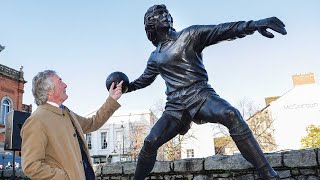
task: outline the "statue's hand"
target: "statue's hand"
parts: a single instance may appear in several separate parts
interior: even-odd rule
[[[127,85],[128,89],[125,93],[128,93],[134,91],[133,87],[132,87],[131,83],[128,83],[128,87]]]
[[[286,35],[287,33],[285,28],[285,24],[280,20],[276,17],[269,17],[271,18],[262,19],[257,21],[253,21],[251,25],[249,26],[253,26],[255,30],[256,30],[261,34],[266,37],[271,38],[275,37],[274,36],[271,32],[267,31],[268,28],[272,29],[274,31],[279,33],[283,35]]]

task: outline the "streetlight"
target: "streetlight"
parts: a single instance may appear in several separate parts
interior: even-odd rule
[[[5,49],[5,46],[2,46],[0,43],[0,52]]]
[[[122,131],[122,135],[123,133],[122,140],[123,140],[122,145],[122,159],[124,155],[124,130],[123,121],[121,125]]]

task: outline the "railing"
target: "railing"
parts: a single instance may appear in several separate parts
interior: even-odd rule
[[[1,72],[9,76],[19,80],[20,78],[20,71],[18,71],[14,69],[8,67],[0,64],[0,72]]]

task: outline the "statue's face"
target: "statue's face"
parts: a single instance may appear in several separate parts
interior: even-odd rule
[[[156,29],[171,28],[173,25],[172,17],[171,16],[166,9],[159,9],[161,10],[157,10],[151,18],[150,16],[150,20],[155,22],[155,25]]]

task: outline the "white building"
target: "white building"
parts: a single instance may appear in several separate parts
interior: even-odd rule
[[[271,114],[274,121],[273,124],[275,130],[274,134],[276,142],[278,146],[277,150],[298,149],[302,148],[300,140],[307,135],[306,127],[312,124],[318,126],[320,125],[320,86],[315,83],[315,79],[313,73],[305,74],[297,75],[293,76],[293,83],[294,87],[283,95],[270,103],[266,108]]]
[[[307,136],[306,128],[310,125],[320,126],[320,86],[315,81],[314,73],[308,73],[306,74],[301,74],[292,76],[293,84],[293,88],[288,91],[281,96],[277,96],[265,98],[266,106],[263,108],[253,116],[249,118],[248,123],[249,125],[251,120],[258,120],[266,114],[270,117],[270,128],[267,121],[261,122],[259,126],[260,130],[270,134],[276,146],[274,149],[270,143],[271,150],[263,150],[267,152],[289,150],[296,150],[302,148],[301,139]],[[231,154],[240,153],[235,144],[224,136],[222,132],[222,135],[215,138],[217,139],[221,138],[221,140],[228,143],[220,145],[216,145],[217,148],[222,147],[222,154]],[[226,132],[224,127],[222,131]],[[267,140],[261,143],[267,143]],[[257,133],[259,129],[256,129]]]
[[[101,128],[94,132],[86,134],[86,138],[91,156],[94,163],[114,162],[123,161],[130,161],[135,159],[143,144],[144,139],[156,121],[158,120],[153,113],[149,111],[138,113],[125,113],[117,111]],[[214,149],[212,127],[210,124],[205,124],[199,125],[193,124],[191,128],[186,135],[187,138],[181,143],[181,158],[198,158],[210,156],[214,154]],[[95,111],[85,116],[90,117],[96,113]],[[142,129],[138,127],[144,127]],[[136,144],[133,142],[136,141]]]
[[[94,163],[114,162],[121,161],[130,161],[132,157],[133,136],[133,130],[135,126],[143,126],[149,128],[151,123],[152,123],[157,119],[151,112],[147,112],[127,114],[119,114],[117,111],[101,128],[96,131],[86,134],[86,138],[89,150]],[[95,111],[85,116],[90,117],[96,113]],[[141,132],[143,137],[147,134]]]
[[[196,125],[198,124],[193,123],[190,130],[188,132],[185,136],[187,136],[187,139],[182,143],[181,148],[181,159],[190,158],[202,158],[214,155],[215,154],[214,141],[213,132],[213,128],[212,124],[208,123],[209,124]]]

